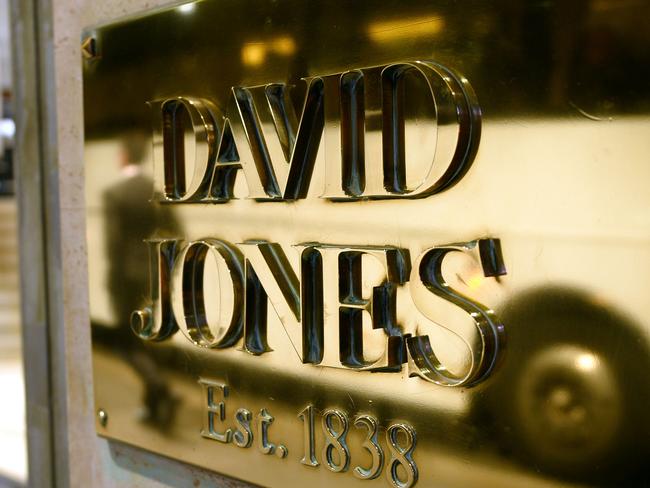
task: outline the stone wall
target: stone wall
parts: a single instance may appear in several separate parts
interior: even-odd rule
[[[170,2],[151,0],[52,0],[54,51],[53,65],[55,76],[50,92],[55,94],[56,102],[58,167],[50,169],[57,173],[60,213],[58,230],[61,237],[61,275],[58,281],[62,283],[64,338],[63,342],[68,389],[67,396],[70,486],[114,487],[203,486],[237,487],[249,486],[133,448],[99,438],[95,433],[88,300],[87,264],[85,239],[82,67],[80,45],[81,31],[87,27],[163,5]]]

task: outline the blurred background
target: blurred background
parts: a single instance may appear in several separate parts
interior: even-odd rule
[[[13,149],[15,126],[13,121],[12,58],[9,0],[0,0],[0,90],[2,95],[0,99],[0,386],[3,395],[0,401],[0,486],[22,486],[26,483],[27,469],[25,415],[23,363],[21,353],[19,278],[18,269],[17,204],[14,192]]]

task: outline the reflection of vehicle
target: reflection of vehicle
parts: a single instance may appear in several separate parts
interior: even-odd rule
[[[193,237],[217,236],[239,242],[258,235],[281,242],[290,257],[294,236],[282,237],[268,222],[287,222],[306,233],[308,241],[403,244],[412,241],[424,246],[448,244],[464,237],[494,236],[501,239],[508,274],[499,281],[482,278],[478,264],[461,255],[449,257],[449,281],[469,296],[495,308],[506,327],[508,344],[501,367],[480,385],[470,389],[450,389],[422,383],[416,377],[402,384],[408,388],[419,388],[420,396],[399,395],[399,416],[422,406],[412,399],[427,398],[427,426],[435,424],[438,429],[421,436],[449,448],[469,440],[469,453],[474,445],[486,446],[474,459],[480,464],[483,452],[496,448],[507,458],[518,458],[530,473],[538,471],[564,478],[598,483],[615,479],[641,469],[648,450],[645,432],[650,429],[642,411],[648,407],[648,328],[643,312],[649,277],[637,271],[647,265],[647,225],[641,212],[644,198],[626,199],[625,190],[632,194],[645,168],[635,156],[647,127],[641,119],[623,119],[605,125],[586,120],[569,125],[561,121],[522,120],[520,128],[493,121],[478,158],[462,185],[434,198],[409,203],[414,212],[405,214],[400,206],[382,205],[382,215],[368,213],[369,206],[333,205],[319,198],[310,203],[323,212],[316,226],[307,213],[293,212],[294,207],[260,204],[242,198],[228,205],[213,207],[183,206],[175,209]],[[608,150],[627,163],[612,176],[611,171],[594,172],[589,159],[580,154],[595,132],[605,142],[592,153]],[[101,225],[89,215],[89,241],[101,239]],[[436,305],[441,324],[457,324],[458,315],[444,316],[444,302]],[[97,180],[107,184],[109,164],[86,168],[103,176]],[[369,385],[380,379],[368,373],[355,373],[354,379]],[[398,236],[387,235],[385,221],[400,221]],[[95,318],[100,318],[102,294],[92,294]],[[465,209],[469,200],[473,204],[461,219],[445,220],[460,208]],[[89,246],[96,273],[102,260],[91,253],[101,251],[101,245]],[[100,162],[107,145],[88,145]],[[623,196],[601,203],[597,196],[608,192]],[[355,217],[353,232],[340,224],[351,215]],[[274,349],[281,350],[283,337],[271,337]],[[176,365],[182,370],[188,353],[183,350]],[[531,170],[544,162],[545,171],[531,177]],[[426,227],[415,209],[426,209]],[[610,260],[614,245],[622,258]],[[532,147],[534,159],[522,166],[522,157],[530,157]],[[101,191],[89,192],[89,206]],[[271,332],[284,336],[277,321]],[[302,375],[317,367],[300,365]],[[245,220],[240,217],[242,208],[251,211]],[[414,245],[410,253],[416,256],[423,250]],[[446,337],[438,335],[436,344],[445,344]],[[460,355],[451,346],[451,360]],[[576,178],[585,186],[577,189]],[[223,351],[213,353],[215,360]],[[348,382],[336,386],[345,389]]]
[[[508,344],[501,367],[479,388],[472,404],[479,418],[471,422],[490,427],[484,433],[508,455],[520,458],[529,468],[570,478],[594,481],[640,470],[649,453],[647,409],[650,405],[650,328],[644,311],[647,301],[648,231],[645,194],[635,189],[646,168],[635,155],[641,149],[638,129],[648,130],[640,119],[624,118],[602,124],[587,121],[570,124],[559,121],[552,126],[529,125],[521,130],[493,124],[491,138],[485,137],[482,142],[500,146],[499,160],[483,157],[472,169],[479,182],[497,175],[501,188],[493,193],[494,206],[480,216],[493,224],[489,231],[501,238],[508,275],[504,277],[501,289],[486,282],[485,291],[467,289],[467,293],[494,307],[506,328]],[[593,149],[590,157],[584,156],[585,146]],[[602,167],[594,164],[603,153]],[[544,171],[535,169],[543,163]]]

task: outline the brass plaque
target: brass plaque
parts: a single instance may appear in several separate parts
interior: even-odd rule
[[[647,1],[449,1],[206,0],[169,7],[85,31],[83,38],[87,228],[97,427],[98,434],[263,486],[370,487],[646,486],[650,481],[650,329],[646,310],[650,285],[650,37]]]

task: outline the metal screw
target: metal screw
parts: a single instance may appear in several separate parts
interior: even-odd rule
[[[108,420],[108,416],[107,412],[103,409],[99,409],[97,413],[98,418],[99,422],[102,427],[106,427]]]
[[[82,41],[81,49],[83,57],[88,60],[97,57],[98,52],[97,51],[97,42],[95,38],[91,36],[89,36]]]

